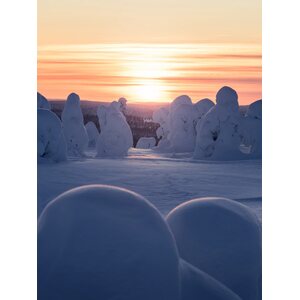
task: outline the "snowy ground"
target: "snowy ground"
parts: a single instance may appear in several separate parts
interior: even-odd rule
[[[73,159],[63,163],[49,164],[44,163],[38,165],[38,215],[48,202],[61,193],[75,187],[88,184],[108,184],[126,188],[141,194],[153,203],[165,215],[177,205],[193,198],[209,196],[220,196],[234,199],[252,208],[261,220],[261,160],[226,162],[207,162],[192,160],[189,155],[175,155],[155,153],[153,150],[131,149],[127,158],[119,159],[93,159],[95,153],[91,152],[83,159]]]

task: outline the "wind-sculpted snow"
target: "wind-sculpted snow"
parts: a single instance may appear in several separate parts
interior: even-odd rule
[[[245,300],[254,300],[261,299],[261,226],[255,214],[247,207],[234,201],[223,198],[201,198],[186,202],[172,210],[167,217],[167,221],[175,238],[178,248],[180,256],[186,261],[220,281]]]
[[[104,156],[115,157],[126,156],[128,152],[129,148],[133,146],[133,138],[131,130],[127,122],[125,117],[121,111],[121,103],[114,101],[108,107],[102,106],[104,105],[99,106],[97,113],[101,130],[97,143],[97,156],[100,157],[106,157]]]
[[[262,100],[258,100],[249,105],[248,109],[245,116],[242,120],[241,132],[243,145],[244,145],[250,149],[248,156],[256,159],[262,157]]]
[[[136,147],[136,148],[145,149],[150,149],[154,147],[155,147],[156,141],[154,137],[141,137],[138,141]]]
[[[58,162],[66,160],[66,145],[63,134],[62,129],[61,121],[59,119],[54,113],[47,109],[37,109],[37,149],[38,161],[40,162],[44,160],[51,160],[55,162]]]
[[[88,136],[89,141],[88,143],[88,147],[91,148],[95,148],[96,146],[97,141],[99,137],[99,132],[94,122],[90,121],[85,125],[85,126]]]
[[[37,108],[46,109],[51,110],[51,106],[47,99],[44,96],[38,92],[37,93]]]
[[[179,258],[176,244],[167,224],[156,208],[140,195],[121,188],[101,185],[92,185],[73,189],[61,195],[48,204],[41,215],[38,222],[38,298],[43,300],[58,299],[71,300],[94,299],[109,300],[114,299],[127,300],[192,300],[196,299],[211,300],[236,300],[241,299],[219,282],[190,264]]]
[[[84,153],[87,148],[89,139],[86,129],[83,122],[83,116],[80,105],[80,99],[78,95],[72,92],[68,97],[63,110],[62,114],[62,118],[63,130],[65,138],[67,144],[68,154],[72,156],[84,156]]]
[[[240,150],[241,139],[239,129],[241,118],[239,111],[238,98],[236,91],[229,87],[225,86],[219,90],[216,96],[216,105],[211,108],[204,116],[201,120],[201,124],[197,129],[197,134],[196,145],[193,158],[207,160],[236,160],[245,158],[245,155]]]

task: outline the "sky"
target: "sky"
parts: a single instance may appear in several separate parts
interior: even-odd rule
[[[237,90],[241,104],[246,104],[261,98],[261,2],[256,0],[213,0],[209,1],[197,0],[111,0],[107,1],[91,0],[38,0],[38,90],[48,98],[65,99],[70,92],[77,92],[82,99],[109,101],[122,97],[134,102],[169,102],[181,94],[188,94],[194,102],[207,96],[213,100],[218,89],[224,85],[229,85]]]

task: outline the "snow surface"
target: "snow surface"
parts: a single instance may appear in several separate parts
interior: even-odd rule
[[[83,121],[83,116],[82,111],[80,105],[80,99],[78,95],[72,92],[68,97],[62,112],[62,118],[63,130],[65,138],[67,144],[68,154],[71,156],[84,156],[84,153],[87,148],[88,144],[88,135],[85,127]]]
[[[88,147],[91,148],[95,148],[96,146],[97,141],[99,137],[99,132],[94,122],[90,121],[85,125],[85,126],[88,136],[89,141],[88,143]]]
[[[57,115],[47,109],[37,109],[37,150],[38,162],[48,161],[59,162],[67,160],[66,151],[66,145],[65,140],[63,135],[61,122]]]
[[[241,204],[225,198],[202,198],[189,201],[177,207],[168,214],[167,221],[174,235],[178,248],[180,256],[188,262],[220,281],[245,300],[256,300],[261,299],[261,226],[257,217],[251,209]]]
[[[145,149],[150,149],[154,147],[155,147],[156,141],[154,137],[141,137],[138,141],[136,147],[136,148]]]
[[[44,206],[51,200],[63,192],[75,187],[87,184],[108,184],[130,189],[144,196],[158,208],[163,214],[167,214],[171,209],[188,200],[199,197],[214,196],[224,197],[235,199],[251,207],[261,219],[261,160],[216,162],[193,160],[191,155],[180,154],[176,155],[158,153],[150,149],[145,150],[131,148],[127,158],[109,158],[93,159],[96,154],[92,149],[87,153],[87,158],[71,158],[65,163],[50,165],[38,165],[38,211],[39,215]]]
[[[117,157],[126,156],[130,147],[132,147],[133,143],[133,138],[131,130],[128,124],[124,115],[121,110],[123,101],[118,102],[114,101],[108,106],[100,105],[97,112],[99,122],[101,130],[97,143],[97,157]]]

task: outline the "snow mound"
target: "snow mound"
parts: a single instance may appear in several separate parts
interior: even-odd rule
[[[254,213],[250,209],[243,205],[228,199],[222,198],[201,198],[192,200],[180,205],[170,212],[166,219],[175,238],[179,252],[180,257],[224,284],[243,299],[248,300],[252,300],[261,299],[261,229],[259,221]]]
[[[97,141],[99,137],[99,132],[94,122],[90,121],[85,125],[85,126],[88,136],[89,141],[88,143],[88,147],[91,148],[95,148],[96,146]]]
[[[68,97],[63,110],[62,114],[62,118],[63,130],[66,142],[69,155],[78,156],[84,156],[84,152],[87,148],[88,144],[88,140],[89,140],[87,132],[83,122],[83,116],[80,105],[80,99],[78,95],[72,92]]]
[[[66,160],[66,145],[63,134],[62,129],[61,121],[54,113],[47,109],[37,109],[37,149],[38,161],[41,161],[45,159],[55,161],[53,162],[58,162]]]
[[[260,159],[262,158],[262,100],[258,100],[249,105],[248,109],[244,118],[242,118],[241,130],[242,140],[242,144],[248,149],[249,158]]]
[[[238,97],[236,91],[229,87],[225,86],[218,91],[216,98],[216,105],[211,108],[203,117],[197,129],[196,145],[193,158],[207,160],[236,160],[245,158],[245,155],[240,150],[241,139],[240,134],[240,121],[241,117],[239,112]]]
[[[127,156],[129,148],[133,146],[133,139],[131,130],[127,122],[125,117],[121,111],[120,102],[113,101],[108,107],[100,105],[97,112],[98,117],[101,130],[97,143],[97,157],[114,156]]]
[[[136,147],[136,148],[145,149],[150,149],[154,147],[155,147],[156,143],[156,141],[154,137],[141,137],[138,141]]]
[[[68,300],[97,299],[106,300],[115,299],[146,300],[161,299],[179,300],[179,274],[178,257],[175,243],[171,233],[165,221],[157,210],[143,197],[127,190],[109,186],[93,185],[73,189],[59,196],[47,205],[40,217],[38,223],[38,298],[45,300],[61,299]]]
[[[184,300],[240,300],[242,299],[235,294],[228,288],[204,272],[200,270],[188,263],[182,259],[180,259],[181,285],[181,299]]]
[[[51,110],[51,106],[47,99],[44,96],[38,92],[37,93],[37,108],[46,109]]]

